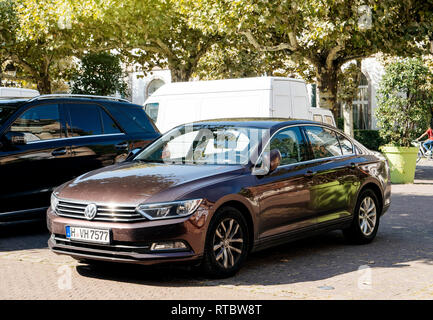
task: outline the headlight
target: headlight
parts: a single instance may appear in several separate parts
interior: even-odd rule
[[[51,195],[51,209],[54,211],[52,212],[56,212],[59,201],[57,197],[56,197],[53,192]]]
[[[202,201],[202,199],[195,199],[191,200],[177,201],[172,202],[162,203],[146,204],[142,204],[137,207],[137,211],[142,215],[149,219],[153,220],[160,219],[175,218],[184,217],[192,214],[198,207]]]

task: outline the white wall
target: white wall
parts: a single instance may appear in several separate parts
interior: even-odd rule
[[[372,129],[377,130],[377,120],[375,116],[375,111],[377,107],[377,90],[381,79],[384,74],[384,67],[378,61],[375,57],[370,57],[372,58],[367,58],[362,60],[362,64],[361,66],[362,72],[366,75],[370,85],[371,89],[370,95],[371,97],[370,101],[371,105],[372,123]]]
[[[155,79],[159,79],[167,83],[171,83],[171,75],[170,70],[164,69],[166,70],[155,70],[150,74],[144,77],[144,72],[133,72],[129,74],[129,79],[131,86],[131,91],[132,103],[143,105],[145,100],[147,99],[146,94],[146,89],[150,82]],[[137,76],[141,76],[138,79]]]

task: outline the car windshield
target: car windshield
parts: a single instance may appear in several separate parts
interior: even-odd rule
[[[1,125],[14,113],[17,108],[18,107],[14,104],[0,104],[0,125]]]
[[[175,128],[164,135],[134,158],[135,161],[155,162],[177,164],[238,165],[244,165],[248,163],[253,153],[256,152],[258,144],[264,137],[265,129],[248,127],[237,127],[226,125],[187,125]]]

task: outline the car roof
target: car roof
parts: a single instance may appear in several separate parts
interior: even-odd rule
[[[144,107],[130,102],[130,101],[121,98],[98,96],[90,96],[80,95],[68,95],[48,95],[38,96],[33,98],[17,99],[0,99],[0,105],[6,105],[14,107],[19,107],[23,105],[35,104],[36,105],[48,102],[55,103],[87,102],[91,102],[103,104],[107,103],[114,104],[121,104],[122,106],[136,108],[142,108]]]
[[[24,103],[30,99],[0,99],[0,106],[5,105],[14,106],[18,106]]]
[[[188,123],[194,125],[198,124],[203,125],[226,125],[244,127],[250,127],[268,129],[278,129],[285,126],[289,125],[300,124],[318,124],[327,126],[327,124],[309,120],[286,118],[281,118],[259,117],[248,117],[244,118],[226,118],[216,119],[202,120],[194,122]]]

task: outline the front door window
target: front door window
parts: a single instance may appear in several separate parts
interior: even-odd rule
[[[40,105],[26,110],[11,126],[7,135],[11,137],[13,143],[21,143],[17,140],[23,139],[22,143],[24,143],[61,138],[61,127],[58,104],[50,104],[48,105]]]

